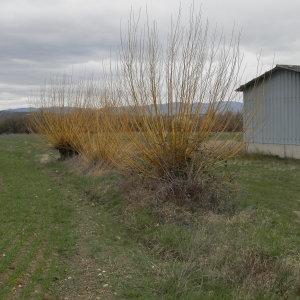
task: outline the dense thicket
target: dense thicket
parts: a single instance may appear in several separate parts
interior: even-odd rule
[[[0,112],[0,134],[24,133],[30,133],[29,124],[29,119],[30,117],[28,113],[19,112],[9,113]]]

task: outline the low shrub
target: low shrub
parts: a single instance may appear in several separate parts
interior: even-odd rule
[[[20,133],[20,134],[24,133],[29,134],[31,131],[29,127],[29,114],[27,113],[0,113],[0,134],[16,134]]]
[[[209,212],[213,212],[219,214],[231,215],[235,213],[237,196],[239,194],[233,179],[224,172],[225,166],[219,168],[220,173],[214,173],[211,172],[199,174],[197,178],[191,177],[192,178],[179,176],[165,179],[151,179],[134,175],[134,172],[128,176],[124,176],[120,183],[120,188],[123,192],[126,203],[126,208],[130,213],[140,208],[149,209],[160,223],[175,223],[181,225],[191,225],[199,215]]]
[[[243,117],[241,112],[235,112],[227,111],[217,115],[217,119],[215,125],[213,129],[213,132],[242,132],[243,130]]]

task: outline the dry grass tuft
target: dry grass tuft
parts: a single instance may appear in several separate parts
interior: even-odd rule
[[[210,174],[205,174],[199,179],[176,177],[170,180],[159,180],[146,178],[132,175],[121,179],[120,188],[126,200],[126,208],[129,213],[137,209],[150,209],[157,219],[162,223],[191,224],[201,215],[205,212],[204,218],[208,212],[215,214],[223,213],[226,215],[232,215],[235,211],[236,204],[235,199],[237,193],[233,185],[222,177],[214,176]]]
[[[82,155],[78,155],[76,156],[71,158],[67,160],[66,161],[65,163],[68,168],[69,169],[76,174],[83,176],[93,177],[97,177],[104,176],[111,173],[112,169],[112,166],[107,164],[106,162],[100,161],[92,161],[92,162],[88,160]]]

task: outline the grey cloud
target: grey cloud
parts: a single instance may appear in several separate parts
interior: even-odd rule
[[[257,51],[261,48],[270,52],[278,52],[287,50],[292,48],[295,51],[300,50],[296,48],[300,43],[300,21],[299,17],[300,7],[300,2],[297,0],[261,0],[243,1],[231,0],[223,1],[215,0],[205,1],[204,7],[212,19],[218,21],[224,25],[228,31],[234,22],[243,28],[243,37],[242,42],[244,47],[248,47],[252,51]]]
[[[0,108],[11,106],[24,106],[26,97],[32,88],[38,86],[52,73],[65,71],[73,65],[80,67],[96,65],[98,61],[109,57],[110,51],[118,48],[120,35],[120,25],[124,28],[131,6],[136,9],[143,8],[147,5],[150,16],[154,16],[159,22],[159,27],[163,32],[169,23],[169,16],[177,12],[180,2],[183,10],[191,4],[191,0],[75,0],[54,0],[50,1],[42,0],[1,0],[0,5]],[[234,23],[242,27],[243,31],[241,46],[245,54],[245,60],[248,66],[247,75],[251,77],[255,69],[255,56],[261,49],[266,65],[271,64],[274,53],[279,63],[300,64],[300,21],[299,17],[300,5],[299,0],[254,0],[250,1],[232,0],[202,0],[203,15],[209,19],[212,24],[216,22],[222,27],[225,33],[229,33]],[[196,6],[200,6],[200,1],[195,1]]]

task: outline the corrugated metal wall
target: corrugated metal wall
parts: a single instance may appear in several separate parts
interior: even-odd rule
[[[244,91],[244,115],[245,141],[251,143],[274,144],[279,144],[300,145],[300,73],[287,70],[278,70],[273,73],[271,77],[266,79],[255,86],[249,88]]]

